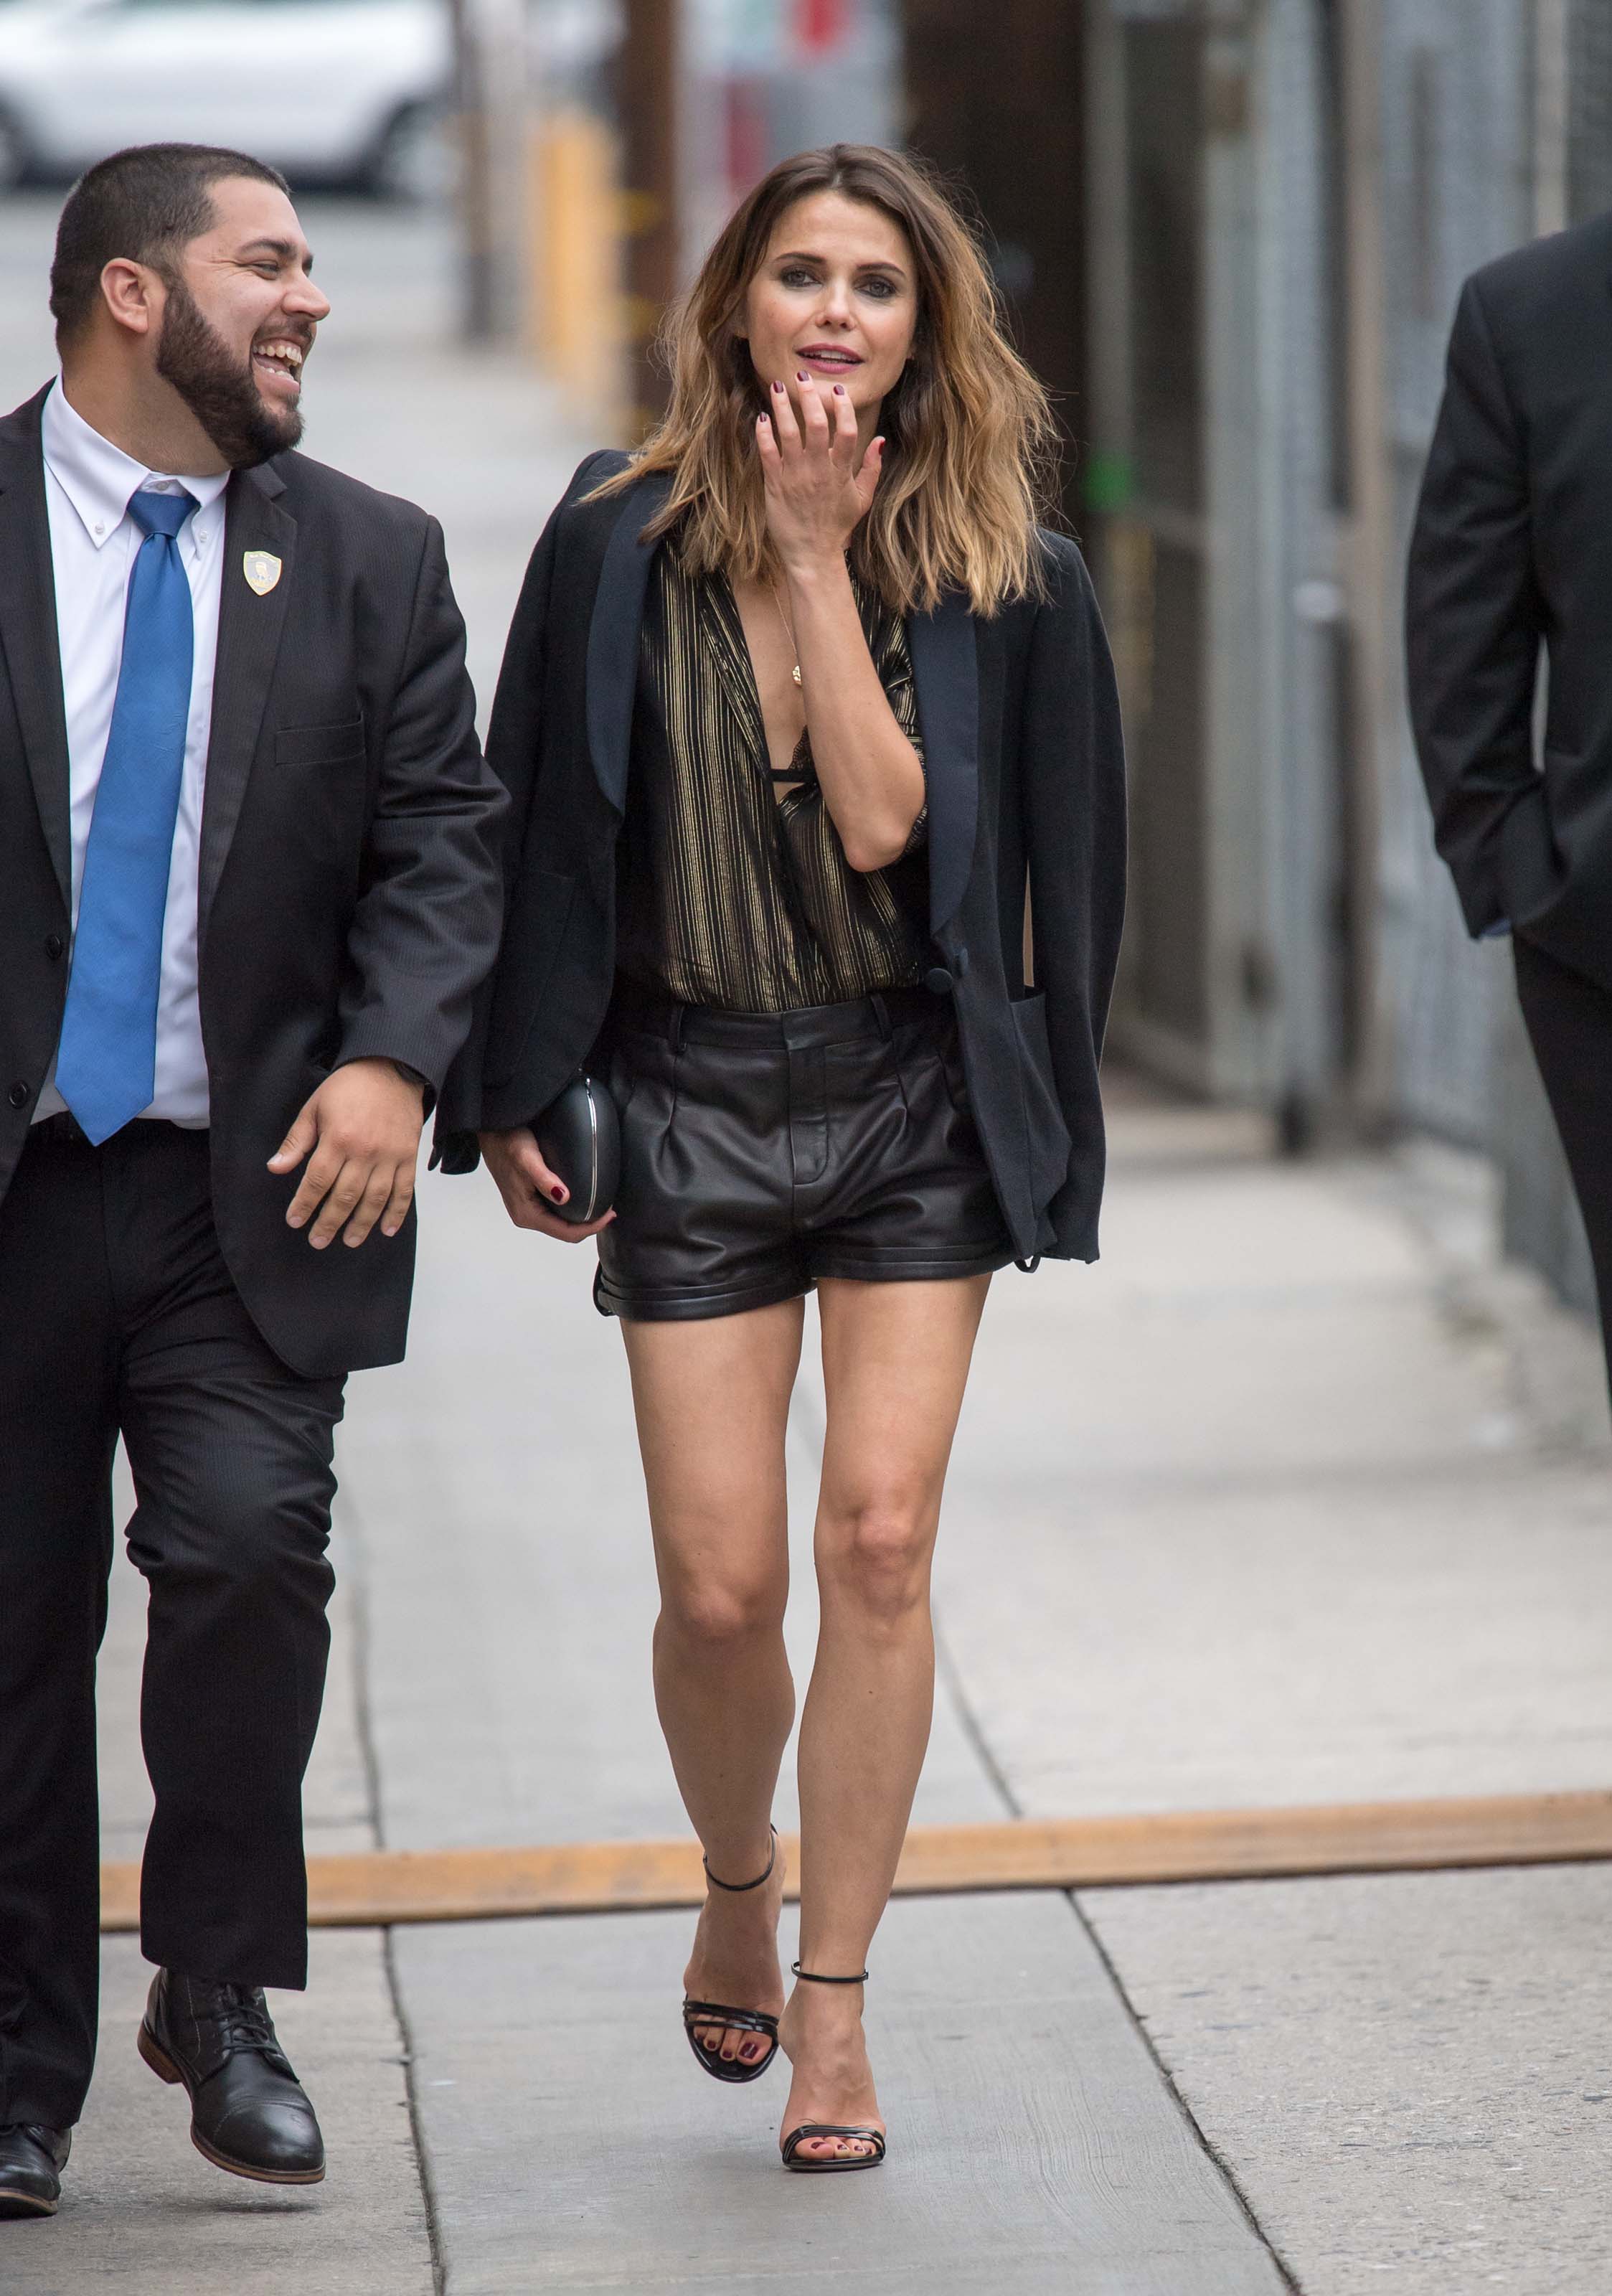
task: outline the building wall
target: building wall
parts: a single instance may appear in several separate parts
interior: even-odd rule
[[[1314,0],[1169,5],[1167,0],[1104,0],[1088,20],[1094,512],[1099,570],[1125,686],[1135,829],[1132,927],[1116,1017],[1116,1042],[1132,1055],[1189,1087],[1276,1108],[1296,1140],[1312,1129],[1335,1088],[1350,1011],[1349,939],[1339,889],[1347,862],[1338,581],[1337,369],[1330,196],[1332,122]]]
[[[1395,0],[1380,10],[1381,180],[1385,371],[1381,417],[1391,504],[1395,570],[1402,570],[1424,462],[1440,401],[1448,332],[1461,283],[1475,267],[1532,235],[1532,12],[1526,0]],[[1394,709],[1385,717],[1379,756],[1379,967],[1387,1054],[1387,1100],[1395,1118],[1474,1145],[1489,1145],[1493,1132],[1495,1042],[1502,1000],[1510,996],[1507,951],[1469,944],[1447,873],[1432,849],[1427,804],[1408,730],[1396,644],[1384,654],[1394,680]],[[1396,628],[1402,603],[1397,581],[1382,603]]]
[[[890,144],[900,141],[900,35],[897,0],[683,0],[683,78],[680,125],[683,270],[689,276],[737,201],[780,159],[833,141]]]
[[[1112,1036],[1119,1052],[1188,1088],[1271,1107],[1296,1147],[1328,1126],[1423,1129],[1494,1154],[1506,1175],[1508,1236],[1573,1297],[1588,1300],[1587,1261],[1560,1155],[1517,1020],[1505,944],[1470,945],[1432,836],[1404,705],[1401,626],[1404,556],[1460,285],[1472,269],[1538,231],[1612,205],[1612,0],[1002,0],[984,20],[971,0],[903,0],[910,136],[978,198],[1019,340],[1060,395],[1073,444],[1069,512],[1098,577],[1125,704],[1133,825],[1132,898]]]
[[[1077,517],[1079,475],[1090,434],[1085,379],[1084,236],[1082,226],[1085,166],[1082,99],[1082,11],[1078,0],[997,0],[983,25],[978,0],[904,0],[902,16],[904,69],[904,133],[906,142],[938,168],[978,219],[1014,340],[1052,392],[1065,438],[1066,508]]]
[[[1533,187],[1534,227],[1542,232],[1585,219],[1612,207],[1612,14],[1601,0],[1534,0],[1531,16],[1534,116]],[[1513,998],[1507,993],[1497,998],[1493,1145],[1502,1172],[1505,1242],[1510,1251],[1542,1270],[1568,1301],[1592,1314],[1597,1304],[1587,1240],[1553,1124]]]

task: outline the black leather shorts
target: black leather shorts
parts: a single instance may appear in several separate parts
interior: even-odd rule
[[[805,1294],[821,1276],[876,1281],[937,1280],[995,1271],[1014,1257],[968,1105],[952,1003],[923,990],[907,990],[769,1017],[636,1001],[616,1009],[610,1085],[622,1118],[622,1171],[615,1221],[601,1234],[594,1299],[601,1313],[643,1320],[700,1319],[738,1313]]]

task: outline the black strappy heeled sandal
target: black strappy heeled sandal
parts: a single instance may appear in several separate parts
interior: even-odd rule
[[[683,2005],[683,2026],[692,2051],[704,2070],[715,2079],[729,2084],[747,2083],[759,2078],[770,2066],[778,2051],[778,2017],[766,2013],[684,1997]],[[720,2058],[700,2040],[695,2027],[714,2025],[737,2031],[760,2033],[768,2038],[771,2044],[765,2054],[753,2065]],[[742,1884],[732,1884],[715,1875],[701,1854],[708,1883],[732,1894],[743,1894],[763,1886],[774,1871],[778,1850],[777,1830],[773,1825],[768,1865],[762,1874]]]
[[[781,2143],[781,2161],[786,2168],[803,2174],[866,2169],[883,2163],[888,2147],[884,2132],[871,2127],[805,2122],[788,2133]],[[803,2157],[798,2150],[804,2143],[820,2137],[833,2137],[871,2143],[875,2149],[869,2153],[832,2155],[826,2157]],[[865,1983],[869,1973],[866,1969],[855,1976],[828,1975],[806,1971],[798,1960],[792,1965],[792,1973],[798,1980],[824,1984],[850,1985]]]

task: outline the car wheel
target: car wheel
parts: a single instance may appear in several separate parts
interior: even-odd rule
[[[14,117],[4,105],[0,103],[0,193],[9,192],[23,182],[29,172],[31,155],[21,127]]]
[[[435,105],[421,104],[405,107],[390,120],[379,139],[366,174],[367,187],[378,197],[407,204],[438,204],[450,198],[454,185],[454,165],[449,129],[444,112]]]

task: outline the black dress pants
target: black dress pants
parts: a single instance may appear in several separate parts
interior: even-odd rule
[[[98,2002],[98,1847],[94,1685],[113,1538],[110,1473],[121,1431],[137,1492],[128,1548],[150,1590],[140,1730],[156,1803],[142,1868],[142,1943],[148,1959],[196,1977],[295,1988],[306,1983],[306,1878],[301,1840],[301,1786],[320,1711],[327,1655],[332,1447],[344,1382],[297,1376],[270,1351],[246,1314],[220,1255],[210,1205],[208,1135],[135,1121],[97,1150],[56,1120],[32,1136],[0,1210],[0,2120],[69,2127],[78,2119],[93,2066]]]
[[[1612,1350],[1612,994],[1518,936],[1513,947],[1519,1001],[1529,1038],[1562,1143],[1586,1229],[1596,1281],[1604,1341]]]

